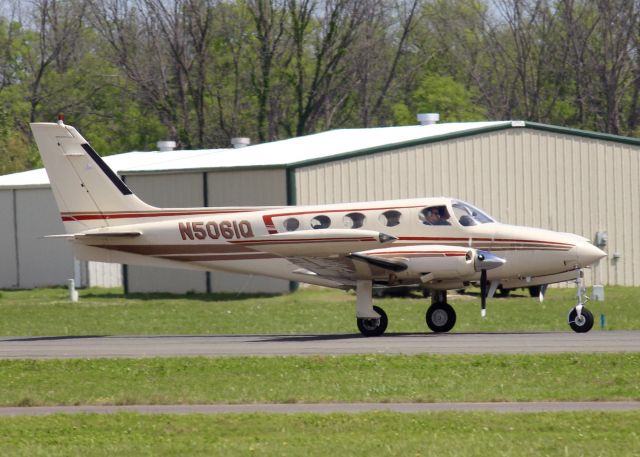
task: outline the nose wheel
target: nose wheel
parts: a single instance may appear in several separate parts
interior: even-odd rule
[[[577,290],[577,305],[569,312],[568,320],[570,327],[577,333],[586,333],[593,327],[594,321],[593,314],[583,305],[590,299],[586,293],[586,288],[583,281],[583,274],[580,269],[576,280]]]
[[[569,315],[569,324],[572,329],[577,333],[585,333],[589,331],[593,327],[594,321],[593,314],[586,308],[582,307],[579,315],[576,308],[572,309]]]

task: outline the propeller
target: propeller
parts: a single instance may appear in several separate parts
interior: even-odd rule
[[[481,316],[486,317],[486,304],[488,280],[487,279],[487,270],[497,268],[505,264],[506,260],[488,251],[482,251],[478,250],[474,265],[475,271],[480,271],[481,275],[480,277],[481,299]]]
[[[481,295],[481,317],[486,317],[486,309],[487,287],[487,270],[482,268],[481,273],[480,281]]]

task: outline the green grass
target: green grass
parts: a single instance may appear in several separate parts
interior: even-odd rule
[[[408,356],[369,355],[365,356],[200,358],[28,360],[0,360],[0,405],[150,404],[275,403],[313,402],[391,402],[583,400],[597,400],[640,399],[640,353],[620,354],[502,355],[471,355],[449,356],[430,355]]]
[[[381,401],[491,401],[640,399],[640,354],[623,354],[352,356],[328,357],[113,359],[81,360],[0,360],[0,405],[125,404]],[[406,414],[381,413],[324,415],[320,414],[156,415],[124,414],[0,418],[0,456],[88,456],[134,455],[139,456],[230,455],[293,456],[324,455],[471,456],[530,456],[549,455],[578,456],[640,456],[640,411],[621,413],[553,413],[535,414],[457,413]],[[125,298],[119,290],[83,289],[80,303],[69,304],[65,289],[3,291],[0,295],[0,335],[208,334],[233,333],[355,333],[353,293],[311,288],[285,296],[187,295],[134,295]],[[526,296],[489,300],[489,318],[480,319],[478,298],[452,298],[459,318],[455,331],[568,331],[565,316],[574,303],[575,289],[550,290],[544,305]],[[606,302],[589,304],[598,321],[600,313],[606,314],[606,329],[640,329],[640,313],[636,312],[640,289],[612,287],[606,289]],[[389,332],[425,332],[424,313],[429,301],[417,299],[385,299],[376,301],[390,316]]]
[[[0,418],[0,454],[5,457],[20,456],[161,456],[232,456],[245,455],[268,456],[485,456],[640,456],[640,412],[619,413],[558,413],[536,414],[460,413],[400,414],[389,413],[310,415],[271,415],[265,414],[204,416],[200,415],[172,416],[165,415],[151,416],[133,414],[101,415],[60,415],[49,417]]]
[[[215,334],[278,333],[357,333],[355,322],[355,297],[353,293],[311,287],[292,294],[273,296],[220,294],[208,295],[139,295],[123,296],[120,290],[90,289],[80,291],[80,302],[71,304],[64,289],[5,290],[0,297],[0,335],[97,335],[120,334]],[[452,297],[450,301],[458,314],[455,332],[494,331],[569,331],[566,321],[567,314],[575,302],[575,289],[550,289],[542,305],[522,290],[515,297],[491,299],[488,303],[488,318],[482,319],[479,312],[479,300],[477,296]],[[595,331],[600,328],[600,313],[606,316],[606,330],[640,329],[640,289],[625,287],[607,287],[605,302],[591,302],[587,305],[596,317]],[[389,317],[388,332],[428,332],[424,319],[425,312],[430,303],[428,299],[411,298],[407,299],[380,299],[375,302],[384,308]]]

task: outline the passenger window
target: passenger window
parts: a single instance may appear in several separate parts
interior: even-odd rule
[[[320,215],[316,216],[312,219],[311,220],[310,224],[313,229],[322,229],[329,228],[331,224],[331,221],[329,217],[324,215]]]
[[[439,205],[425,208],[420,211],[419,218],[424,225],[451,225],[449,221],[450,217],[447,208],[443,205]]]
[[[361,228],[363,225],[365,219],[365,215],[360,213],[349,213],[343,217],[343,223],[345,227],[353,229]]]
[[[388,227],[392,227],[396,226],[400,223],[401,213],[395,210],[390,210],[383,213],[379,216],[379,220],[381,224]]]
[[[294,231],[298,229],[300,225],[300,222],[295,218],[289,218],[285,220],[283,224],[286,231]]]

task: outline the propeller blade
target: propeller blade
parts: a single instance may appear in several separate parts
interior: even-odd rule
[[[480,283],[481,291],[481,316],[484,317],[486,316],[486,309],[487,287],[487,270],[482,268],[481,273]]]

